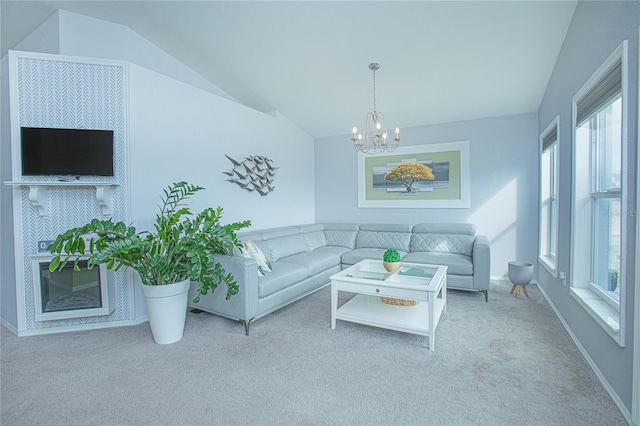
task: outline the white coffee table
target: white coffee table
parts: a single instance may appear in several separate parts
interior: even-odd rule
[[[404,263],[398,272],[391,274],[384,269],[382,261],[366,259],[336,274],[331,277],[331,328],[335,329],[337,320],[341,320],[409,333],[428,336],[429,350],[434,351],[435,332],[442,314],[446,310],[447,266]],[[386,297],[419,301],[419,305],[413,306],[392,305],[381,301],[382,296]],[[338,308],[338,295],[339,291],[358,293],[353,298]]]

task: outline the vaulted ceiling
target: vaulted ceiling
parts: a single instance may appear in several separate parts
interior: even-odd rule
[[[373,83],[369,63],[378,61],[380,68],[376,73],[377,110],[384,112],[388,127],[403,127],[532,112],[537,111],[576,6],[576,1],[170,1],[2,1],[0,5],[2,56],[59,8],[127,26],[186,64],[243,104],[265,112],[277,110],[315,138],[349,133],[354,125],[361,126],[373,105]]]

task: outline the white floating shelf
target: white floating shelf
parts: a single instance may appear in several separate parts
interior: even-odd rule
[[[40,216],[44,216],[48,215],[48,191],[50,187],[94,187],[97,202],[101,208],[103,215],[107,216],[111,216],[111,198],[112,188],[119,185],[117,183],[103,182],[77,181],[37,182],[25,182],[9,181],[3,183],[16,187],[29,187],[29,200],[36,208]]]

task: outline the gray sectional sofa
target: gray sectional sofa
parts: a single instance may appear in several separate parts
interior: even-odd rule
[[[254,241],[270,263],[272,270],[259,277],[257,262],[253,259],[239,256],[216,256],[216,260],[238,280],[240,292],[229,300],[225,300],[226,291],[219,291],[201,298],[198,304],[191,303],[196,294],[197,284],[192,285],[189,299],[191,308],[216,314],[243,322],[247,336],[251,322],[293,302],[327,285],[330,276],[364,259],[381,259],[385,250],[392,247],[399,250],[404,262],[444,265],[448,266],[448,288],[478,291],[483,293],[487,302],[490,282],[490,250],[487,237],[475,234],[475,225],[460,223],[441,224],[423,223],[414,225],[326,223],[285,227],[239,233],[239,241]]]

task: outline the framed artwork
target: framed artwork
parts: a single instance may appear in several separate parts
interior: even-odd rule
[[[401,147],[389,155],[371,154],[358,154],[358,208],[470,208],[470,168],[469,141],[453,142]]]

